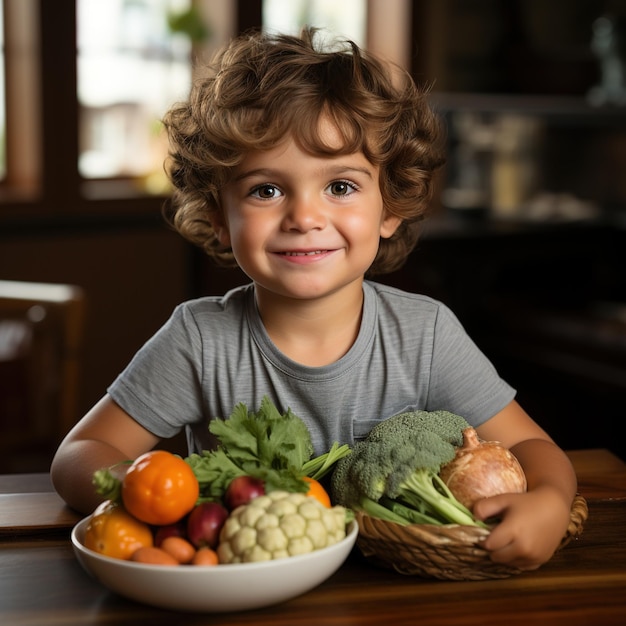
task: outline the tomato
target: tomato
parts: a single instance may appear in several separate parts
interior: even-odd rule
[[[122,482],[122,500],[127,511],[140,520],[151,525],[167,525],[177,522],[193,509],[199,496],[199,483],[192,469],[181,457],[164,450],[153,450],[138,457],[129,468]]]
[[[321,483],[316,480],[309,477],[303,477],[303,480],[309,484],[309,489],[306,495],[316,498],[320,502],[325,506],[329,508],[331,507],[331,503],[330,496],[321,484]]]
[[[107,501],[98,506],[87,523],[84,539],[84,544],[87,548],[106,556],[128,560],[136,550],[140,548],[153,545],[153,535],[149,526],[133,517],[118,503],[111,501]]]

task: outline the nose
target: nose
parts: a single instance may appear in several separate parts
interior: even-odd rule
[[[324,228],[327,220],[325,212],[320,200],[310,195],[298,195],[290,199],[286,206],[286,210],[283,222],[283,228],[288,231],[295,231],[306,232],[312,230]]]

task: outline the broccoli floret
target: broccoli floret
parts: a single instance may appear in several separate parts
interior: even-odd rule
[[[385,484],[383,478],[385,470],[376,463],[370,463],[367,451],[370,447],[366,441],[355,442],[350,454],[337,462],[333,471],[331,479],[331,488],[335,489],[337,498],[344,506],[356,508],[363,495],[378,502],[384,493]],[[377,448],[376,446],[371,446],[372,457]],[[349,456],[351,462],[345,462]]]
[[[331,481],[332,496],[337,503],[356,510],[362,510],[371,515],[397,521],[401,518],[407,523],[456,524],[482,526],[482,522],[476,520],[468,509],[459,503],[438,475],[442,466],[454,458],[456,449],[463,441],[462,431],[470,425],[463,417],[445,411],[416,411],[396,415],[376,425],[364,440],[356,443],[351,453],[337,463]]]
[[[396,415],[379,423],[371,429],[367,437],[370,441],[391,438],[395,440],[399,437],[415,437],[425,430],[435,433],[446,442],[456,447],[461,446],[463,442],[463,430],[470,426],[464,417],[444,410],[429,411],[417,410]]]

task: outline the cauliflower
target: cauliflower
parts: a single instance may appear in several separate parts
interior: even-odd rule
[[[342,506],[326,507],[317,500],[302,493],[296,493],[279,490],[275,490],[258,497],[232,511],[221,531],[217,551],[220,563],[240,563],[273,560],[308,553],[334,544],[346,537],[347,510]]]

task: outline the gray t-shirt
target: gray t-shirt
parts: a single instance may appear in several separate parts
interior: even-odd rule
[[[237,288],[220,297],[205,297],[180,304],[162,328],[138,352],[108,390],[111,397],[138,422],[159,437],[170,438],[186,427],[190,453],[212,446],[207,423],[213,417],[227,418],[240,401],[256,412],[264,395],[268,395],[282,413],[289,408],[305,422],[310,430],[316,455],[327,451],[334,441],[351,444],[364,437],[377,422],[406,410],[446,410],[463,416],[476,427],[510,403],[516,392],[500,378],[494,368],[469,337],[453,313],[443,304],[423,295],[412,294],[374,282],[365,282],[363,315],[359,335],[348,353],[330,365],[312,368],[292,361],[279,351],[268,336],[257,312],[253,285]]]

